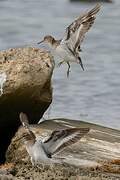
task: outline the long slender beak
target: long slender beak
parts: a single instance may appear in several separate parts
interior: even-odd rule
[[[36,44],[40,44],[44,42],[44,40],[41,41]]]

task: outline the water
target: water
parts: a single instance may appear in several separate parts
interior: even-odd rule
[[[93,27],[89,32],[83,44],[82,49],[83,51],[81,56],[85,67],[85,72],[82,72],[81,68],[76,64],[72,64],[71,69],[70,78],[66,79],[66,72],[67,66],[65,65],[55,69],[53,81],[54,93],[53,103],[49,111],[50,118],[60,117],[85,120],[89,122],[93,122],[110,127],[120,129],[120,7],[120,0],[114,0],[114,4],[104,3]],[[42,39],[43,35],[50,34],[55,35],[56,38],[61,38],[64,33],[65,27],[74,20],[74,18],[78,16],[80,12],[92,7],[93,3],[70,3],[69,0],[62,0],[58,1],[54,0],[17,0],[0,0],[0,50],[12,47],[17,47],[24,46],[27,44],[34,44]]]

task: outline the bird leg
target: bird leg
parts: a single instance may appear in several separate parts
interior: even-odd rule
[[[35,167],[35,162],[32,157],[30,159],[33,167],[34,165]]]
[[[70,65],[69,61],[68,61],[62,60],[64,61],[61,61],[58,65],[59,68],[63,63],[67,63],[68,67],[67,73],[67,77],[69,77],[70,69]]]
[[[60,67],[65,61],[64,60],[62,61],[59,63],[58,62],[58,67]]]
[[[68,68],[67,73],[67,77],[69,77],[70,69],[70,63],[67,61]]]

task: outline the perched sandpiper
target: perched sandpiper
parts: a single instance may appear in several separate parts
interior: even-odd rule
[[[64,37],[60,40],[55,40],[55,38],[50,35],[45,36],[43,40],[37,43],[39,44],[43,42],[47,43],[51,47],[55,50],[55,53],[59,55],[59,57],[63,60],[59,63],[59,67],[64,62],[68,64],[67,76],[69,76],[70,68],[70,62],[75,62],[80,64],[83,71],[84,69],[81,58],[79,55],[79,54],[81,50],[81,43],[83,42],[85,35],[86,32],[90,29],[93,24],[95,19],[95,15],[97,14],[100,9],[100,4],[97,4],[94,8],[87,12],[81,15],[73,22],[67,27],[65,33]]]
[[[61,130],[57,130],[53,131],[51,135],[49,136],[47,140],[43,141],[37,138],[30,128],[28,120],[27,115],[21,112],[20,115],[20,120],[22,124],[26,131],[22,137],[21,138],[22,141],[25,145],[26,149],[28,153],[31,158],[31,163],[34,165],[41,163],[49,164],[58,162],[58,161],[55,157],[54,159],[54,155],[62,150],[66,147],[75,143],[79,140],[86,134],[88,133],[90,129],[88,128],[69,128]],[[61,159],[59,158],[58,158],[59,160]]]

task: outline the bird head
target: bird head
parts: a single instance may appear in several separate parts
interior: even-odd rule
[[[53,44],[54,38],[52,36],[48,35],[46,36],[45,36],[43,40],[37,43],[38,44],[40,44],[44,42],[48,44]]]

